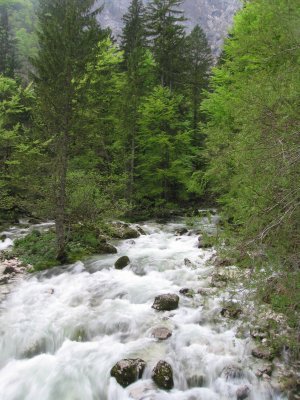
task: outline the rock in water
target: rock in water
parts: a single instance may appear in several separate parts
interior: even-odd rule
[[[159,328],[155,328],[152,332],[152,336],[156,339],[161,340],[165,340],[172,336],[172,332],[167,328],[163,327],[157,327]]]
[[[222,371],[221,376],[225,378],[227,380],[225,381],[232,380],[241,379],[245,376],[244,375],[242,368],[236,365],[231,365],[224,367],[224,369]]]
[[[140,233],[136,229],[132,227],[128,224],[121,222],[114,222],[111,227],[112,229],[112,233],[111,233],[114,238],[125,239],[134,239],[139,237]]]
[[[188,229],[186,228],[181,228],[177,230],[176,233],[177,236],[182,236],[188,233]]]
[[[123,256],[121,257],[116,261],[115,266],[116,269],[121,270],[125,268],[126,266],[130,264],[130,260],[127,256]]]
[[[170,311],[174,310],[178,308],[179,300],[179,296],[175,294],[163,294],[165,295],[160,295],[156,297],[152,306],[152,308],[153,308],[159,311]]]
[[[246,384],[245,386],[241,386],[241,387],[237,389],[236,396],[237,396],[237,400],[243,400],[247,399],[250,393],[250,390],[248,386]]]
[[[139,379],[141,379],[146,365],[145,361],[141,359],[123,359],[116,364],[111,370],[111,376],[115,378],[120,385],[124,388],[135,382]]]
[[[194,292],[192,289],[186,288],[184,288],[179,291],[181,295],[185,296],[186,297],[193,298],[195,293]]]
[[[104,242],[100,242],[98,246],[98,250],[100,254],[115,254],[117,253],[117,249],[112,245],[108,243]]]
[[[167,390],[171,390],[174,386],[173,375],[173,371],[171,366],[165,361],[160,360],[153,370],[152,374],[152,378],[153,380],[159,388]]]

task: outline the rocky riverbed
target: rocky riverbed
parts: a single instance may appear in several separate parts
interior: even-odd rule
[[[4,291],[1,301],[0,324],[0,400],[130,400],[233,400],[276,400],[297,399],[297,393],[279,384],[284,366],[281,358],[270,350],[266,336],[257,319],[257,328],[250,322],[254,309],[244,303],[247,291],[239,281],[239,271],[228,261],[218,259],[213,248],[203,248],[199,239],[199,228],[187,229],[182,221],[167,224],[147,223],[142,225],[142,235],[133,239],[114,240],[118,253],[92,257],[88,260],[23,277],[27,270],[16,260],[2,261],[2,278],[8,276],[8,282],[0,284]],[[213,230],[214,226],[207,222],[205,229]]]

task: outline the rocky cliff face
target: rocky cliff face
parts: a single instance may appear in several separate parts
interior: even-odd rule
[[[232,21],[234,14],[241,5],[241,0],[185,0],[183,6],[185,14],[188,19],[187,24],[188,29],[191,29],[195,24],[199,23],[206,33],[210,44],[215,55],[219,51],[225,36]],[[101,22],[106,26],[110,26],[116,37],[120,33],[122,26],[122,15],[126,12],[131,0],[99,0],[100,4],[104,2],[105,6],[104,10],[101,16]]]

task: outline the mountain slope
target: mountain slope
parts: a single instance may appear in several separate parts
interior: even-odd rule
[[[222,45],[223,40],[231,23],[235,13],[241,4],[241,0],[185,0],[183,6],[187,19],[188,17],[187,25],[189,29],[197,23],[199,23],[206,33],[210,44],[214,53],[217,53]],[[126,12],[131,0],[104,0],[105,7],[100,19],[104,26],[110,26],[113,32],[116,36],[120,33],[122,26],[122,15]],[[100,5],[104,1],[99,1]]]

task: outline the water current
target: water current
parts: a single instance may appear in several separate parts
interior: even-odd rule
[[[28,276],[16,286],[0,305],[0,400],[236,400],[238,389],[246,385],[250,388],[249,400],[277,400],[285,398],[274,392],[268,382],[257,378],[255,374],[256,360],[251,356],[252,340],[248,337],[240,339],[236,336],[237,322],[228,321],[220,315],[226,288],[206,297],[197,293],[200,288],[210,288],[210,279],[215,267],[206,263],[214,253],[213,249],[204,250],[198,248],[196,231],[180,236],[175,235],[177,229],[183,227],[182,222],[163,224],[149,222],[142,225],[147,234],[133,240],[125,240],[114,243],[118,249],[118,255],[95,256],[85,261]],[[141,358],[148,363],[141,380],[124,389],[109,374],[114,364],[124,358]],[[159,360],[165,360],[172,366],[174,375],[174,389],[169,392],[157,389],[151,379],[151,371]],[[157,312],[152,307],[155,296],[168,293],[178,293],[183,288],[193,289],[196,294],[191,298],[180,295],[179,309],[169,312]],[[155,327],[166,327],[172,331],[172,336],[163,342],[151,337]],[[117,270],[113,267],[116,259],[126,254],[132,263],[123,270]]]

